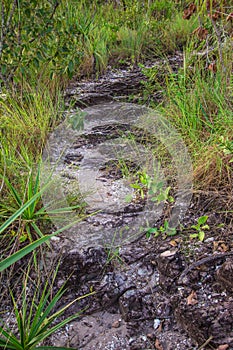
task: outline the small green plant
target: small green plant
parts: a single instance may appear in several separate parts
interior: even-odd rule
[[[13,304],[17,326],[17,330],[19,335],[15,335],[6,325],[0,327],[0,348],[18,350],[31,350],[38,349],[42,350],[49,349],[70,349],[65,347],[41,346],[42,342],[52,334],[68,323],[80,316],[81,311],[71,316],[66,318],[61,321],[57,321],[58,318],[63,315],[66,310],[73,304],[84,297],[94,294],[94,292],[90,293],[87,295],[77,298],[57,311],[53,311],[56,307],[58,303],[65,291],[64,286],[58,290],[54,297],[51,298],[51,287],[48,286],[48,280],[45,285],[41,293],[40,284],[40,280],[33,295],[33,296],[28,295],[28,277],[26,277],[23,285],[21,306],[20,308],[12,292],[10,292]],[[56,276],[57,271],[56,269],[55,274]]]
[[[174,202],[174,199],[169,193],[171,189],[171,187],[169,186],[164,189],[164,183],[165,182],[161,181],[157,183],[156,181],[152,181],[150,184],[148,192],[149,195],[152,195],[151,200],[152,201],[159,203],[162,202],[167,202],[171,203]]]
[[[43,235],[41,231],[40,232],[41,237],[28,244],[14,253],[9,255],[5,258],[0,261],[0,273],[28,254],[35,251],[36,249],[44,243],[49,242],[50,238],[62,232],[71,227],[76,223],[82,220],[79,216],[76,221],[73,221],[53,233],[49,235]],[[42,189],[33,195],[30,199],[20,206],[18,210],[13,210],[13,214],[9,217],[7,219],[0,227],[0,236],[6,234],[7,234],[9,227],[13,225],[19,220],[20,223],[20,217],[23,216],[25,211],[32,205],[34,205],[41,196],[48,188],[49,183],[44,185]],[[69,208],[69,210],[71,209],[73,208]],[[59,208],[57,211],[59,212]],[[62,208],[63,214],[64,212]]]
[[[142,171],[138,171],[136,174],[136,181],[129,186],[135,190],[143,200],[148,194],[150,200],[154,202],[157,202],[158,204],[162,202],[170,202],[170,203],[174,202],[174,198],[169,194],[171,187],[168,186],[168,187],[164,189],[164,183],[163,181],[159,181],[156,179],[148,175],[146,172]],[[127,196],[126,200],[131,201],[132,197]]]
[[[113,247],[112,249],[112,247],[107,249],[107,260],[106,264],[110,264],[113,261],[115,261],[121,264],[123,263],[123,261],[120,256],[120,247]]]
[[[136,180],[134,183],[130,184],[130,187],[136,190],[139,194],[142,199],[146,198],[145,197],[151,182],[151,178],[147,173],[139,171],[139,172],[136,173]]]
[[[208,218],[208,216],[202,216],[198,218],[197,223],[196,225],[192,225],[191,228],[195,230],[196,232],[192,234],[190,234],[190,238],[198,238],[201,242],[204,241],[205,235],[205,230],[209,230],[210,227],[209,226],[206,222]]]
[[[8,190],[11,197],[11,203],[2,204],[2,208],[0,212],[0,218],[3,219],[11,216],[19,209],[23,206],[24,202],[28,202],[34,197],[34,199],[29,206],[27,206],[20,216],[20,223],[18,233],[12,230],[12,234],[18,236],[20,244],[28,239],[31,243],[33,240],[33,234],[36,234],[37,238],[44,236],[38,224],[39,221],[45,220],[49,221],[49,215],[59,214],[71,212],[73,208],[74,209],[80,208],[80,205],[64,208],[60,208],[56,210],[48,210],[42,205],[40,196],[36,197],[33,196],[40,192],[40,168],[39,166],[35,178],[30,170],[29,174],[26,187],[23,193],[19,192],[13,184],[5,177],[2,178]],[[16,224],[16,220],[14,223]]]
[[[169,221],[165,220],[164,225],[159,227],[160,228],[152,227],[148,228],[146,232],[146,235],[148,239],[153,233],[154,237],[158,237],[161,233],[164,237],[169,236],[173,236],[177,234],[176,228],[174,228],[170,227],[168,222]]]
[[[229,161],[229,163],[232,163],[233,161],[233,140],[229,140],[229,138],[227,137],[224,138],[224,136],[220,136],[218,145],[221,150],[222,150],[225,155],[232,155],[232,157]]]
[[[73,130],[77,130],[79,131],[84,129],[84,122],[86,114],[86,113],[78,109],[76,112],[77,113],[72,113],[67,119],[68,123]]]

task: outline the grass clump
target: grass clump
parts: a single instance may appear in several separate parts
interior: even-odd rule
[[[167,64],[167,69],[163,68],[163,72],[157,67],[149,69],[146,74],[150,80],[145,85],[147,97],[159,89],[163,96],[162,102],[159,108],[161,113],[172,121],[186,140],[194,161],[194,172],[197,188],[217,190],[232,189],[232,131],[233,126],[232,111],[233,107],[232,90],[232,46],[229,8],[225,2],[221,2],[221,12],[214,1],[210,7],[210,1],[202,4],[197,1],[188,5],[183,14],[181,21],[186,21],[193,30],[183,50],[183,66],[177,70]]]
[[[179,50],[183,51],[183,67],[174,70],[170,65],[151,69],[147,74],[149,82],[144,84],[149,96],[159,89],[162,96],[158,109],[165,117],[169,119],[183,136],[193,157],[196,188],[207,190],[232,191],[233,162],[232,115],[233,104],[232,55],[232,16],[225,1],[220,1],[220,11],[215,2],[161,1],[148,2],[131,0],[119,1],[51,1],[29,2],[25,0],[16,6],[16,2],[6,2],[7,6],[0,5],[3,28],[0,37],[0,85],[0,165],[2,170],[0,178],[0,237],[1,251],[0,272],[4,271],[50,239],[47,213],[40,197],[43,191],[39,187],[39,167],[43,149],[49,134],[62,119],[62,112],[65,108],[61,92],[71,78],[83,76],[98,76],[104,72],[109,64],[129,63],[135,65],[149,58],[166,56]],[[40,344],[45,338],[78,315],[73,316],[55,325],[56,318],[64,312],[68,306],[52,313],[53,308],[63,295],[62,289],[50,300],[47,285],[38,295],[39,283],[32,300],[28,302],[25,281],[20,308],[12,293],[12,299],[18,330],[16,334],[0,324],[0,347],[14,349],[45,349]],[[143,196],[148,192],[157,201],[169,200],[169,186],[163,191],[162,186],[157,188],[150,178],[138,173],[135,181],[131,186]],[[150,233],[175,234],[166,222],[156,232],[153,227]],[[59,208],[58,213],[67,212],[71,208]],[[205,239],[202,232],[198,239]],[[125,176],[130,171],[125,167]],[[62,228],[52,234],[61,233]],[[197,226],[198,235],[201,227]]]
[[[185,60],[184,68],[180,70],[178,74],[169,74],[166,86],[166,102],[162,111],[172,120],[185,137],[187,142],[190,146],[196,166],[195,174],[200,186],[204,185],[205,179],[204,174],[210,172],[214,178],[210,181],[209,175],[205,182],[209,186],[212,181],[212,186],[221,187],[225,181],[229,181],[227,186],[231,186],[229,179],[231,168],[229,161],[232,156],[230,147],[228,154],[224,154],[224,145],[221,146],[221,140],[226,143],[227,148],[232,139],[231,131],[233,127],[232,110],[233,104],[231,93],[232,83],[230,80],[231,65],[229,61],[226,69],[222,70],[220,64],[218,64],[216,73],[206,69],[201,61],[194,64]]]
[[[21,350],[48,349],[70,349],[70,348],[50,346],[44,346],[42,345],[45,340],[63,326],[80,316],[81,311],[74,314],[59,321],[61,317],[69,307],[85,296],[80,297],[57,310],[58,304],[66,290],[63,285],[56,293],[53,293],[53,285],[57,272],[56,268],[54,275],[49,278],[51,285],[46,281],[42,290],[41,289],[42,282],[40,277],[34,285],[28,274],[24,275],[22,290],[20,298],[22,300],[17,300],[14,295],[11,289],[10,294],[12,299],[14,314],[16,322],[16,326],[15,333],[5,325],[0,325],[0,348],[7,349]]]
[[[53,79],[58,76],[65,80],[81,74],[89,75],[93,74],[97,76],[104,71],[109,63],[124,60],[136,63],[141,59],[150,55],[160,55],[160,50],[168,53],[185,44],[190,27],[190,23],[182,21],[180,12],[181,4],[170,1],[161,1],[149,2],[130,0],[119,2],[100,2],[96,0],[92,2],[83,0],[78,2],[74,0],[67,2],[63,0],[59,2],[53,1],[29,2],[25,0],[21,2],[19,7],[14,2],[8,6],[3,5],[1,9],[3,28],[3,34],[0,38],[0,42],[2,49],[0,53],[0,61],[1,65],[0,78],[1,85],[9,87],[12,83],[20,86],[29,80],[36,85],[45,76],[49,79]],[[33,15],[34,21],[30,21]]]
[[[2,171],[1,176],[1,192],[3,195],[0,200],[1,208],[1,220],[6,219],[7,215],[9,216],[35,194],[39,191],[39,171],[34,170],[37,169],[48,134],[55,126],[61,118],[60,110],[61,106],[61,102],[60,95],[51,96],[49,89],[45,87],[37,90],[33,88],[27,87],[24,92],[23,96],[15,95],[8,92],[5,95],[1,94],[0,105],[0,117],[1,125],[0,129],[1,143],[0,163]],[[24,212],[24,216],[28,223],[39,208],[38,200]]]

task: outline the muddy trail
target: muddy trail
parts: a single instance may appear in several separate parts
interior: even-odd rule
[[[66,316],[83,309],[82,316],[51,337],[47,345],[73,347],[80,350],[144,350],[233,349],[233,292],[232,193],[225,192],[193,190],[184,175],[190,170],[187,166],[189,159],[182,148],[184,162],[180,163],[175,151],[166,153],[157,134],[140,122],[148,111],[146,107],[126,103],[130,94],[137,95],[132,102],[140,101],[141,81],[146,79],[138,67],[132,70],[108,71],[105,76],[93,81],[73,82],[66,92],[67,105],[71,100],[75,106],[67,123],[73,127],[71,132],[66,123],[55,131],[49,142],[50,147],[44,157],[49,157],[50,166],[56,164],[53,197],[44,197],[44,201],[72,198],[71,202],[82,198],[84,205],[79,210],[84,220],[51,240],[51,247],[46,256],[48,267],[59,258],[60,264],[57,280],[57,288],[68,279],[67,290],[61,306],[79,296],[95,292],[72,306]],[[138,174],[142,174],[142,168],[152,180],[155,170],[163,184],[150,195],[151,186],[132,186],[132,183],[139,185]],[[199,230],[192,228],[201,216],[208,216],[204,242],[190,236]],[[175,212],[178,222],[175,233],[165,229],[164,222]],[[155,197],[164,192],[169,186],[174,202],[167,197],[161,201],[154,201]],[[171,58],[175,70],[182,60],[179,54],[176,59]],[[177,138],[176,148],[179,154],[182,140]],[[156,151],[162,152],[163,156],[158,162]],[[155,126],[160,127],[159,121],[155,113]],[[173,158],[175,173],[169,168]],[[157,237],[151,227],[159,229]],[[75,218],[67,216],[67,223]],[[78,193],[78,198],[73,199],[73,193]],[[181,188],[185,189],[181,197]],[[160,98],[158,94],[154,99]]]
[[[147,198],[136,199],[135,191],[123,182],[124,175],[115,156],[108,150],[113,146],[109,142],[124,137],[126,133],[131,133],[137,138],[143,138],[139,127],[132,125],[131,117],[124,119],[127,112],[118,114],[115,120],[116,102],[127,100],[128,95],[139,93],[142,86],[140,81],[146,79],[138,68],[132,71],[121,70],[108,73],[97,81],[73,83],[67,91],[67,99],[76,100],[76,105],[90,113],[93,121],[84,132],[75,137],[75,142],[69,147],[64,155],[59,171],[63,171],[63,178],[69,179],[65,186],[69,187],[71,183],[78,180],[91,187],[91,182],[88,176],[98,178],[98,196],[91,194],[87,196],[87,203],[94,203],[93,211],[100,209],[100,212],[84,221],[84,226],[77,227],[80,233],[77,241],[77,228],[71,229],[70,235],[62,235],[53,239],[53,252],[49,255],[49,259],[59,254],[63,254],[59,274],[59,284],[71,275],[68,285],[67,301],[95,290],[95,294],[84,299],[71,309],[70,313],[83,308],[87,308],[80,319],[67,326],[65,330],[53,337],[52,344],[59,346],[69,345],[81,350],[102,349],[174,350],[201,349],[233,349],[233,264],[232,233],[232,214],[226,213],[232,205],[232,194],[227,193],[192,191],[192,198],[182,221],[182,226],[178,226],[176,235],[172,236],[162,232],[155,238],[153,234],[149,235],[142,230],[141,234],[121,244],[117,240],[112,240],[113,232],[119,232],[124,225],[130,226],[143,212],[142,221],[137,222],[138,227],[144,226],[145,212],[149,213],[146,223],[160,228],[171,211],[174,204],[166,203],[155,217],[151,214],[156,207],[146,207]],[[204,243],[189,236],[197,231],[190,227],[197,223],[198,218],[207,215],[209,229],[206,229]],[[134,172],[143,167],[140,158],[128,158],[124,166]],[[84,244],[89,232],[94,232],[92,243]],[[94,109],[85,109],[83,105],[92,105],[99,103]],[[125,194],[130,194],[133,200],[126,204]],[[100,243],[99,236],[105,239],[109,246]],[[82,169],[77,180],[77,168]],[[143,160],[148,157],[147,153],[142,155]],[[89,172],[98,167],[98,172]],[[102,157],[108,152],[107,160]],[[181,63],[177,58],[176,66]],[[112,241],[107,241],[109,234]],[[107,109],[108,113],[100,112]],[[128,148],[125,153],[131,153]]]

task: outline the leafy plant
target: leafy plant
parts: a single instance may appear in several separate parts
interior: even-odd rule
[[[152,227],[148,228],[146,232],[146,236],[149,238],[153,233],[154,237],[158,237],[161,234],[165,236],[173,236],[177,234],[176,228],[174,228],[170,227],[168,222],[169,221],[165,220],[164,225],[159,227],[160,228]]]
[[[220,136],[218,146],[219,144],[219,147],[223,152],[225,155],[233,155],[233,140],[229,140],[229,138],[228,137],[224,138],[223,136]],[[229,163],[232,163],[233,161],[233,156],[229,161]]]
[[[163,181],[157,182],[159,183],[155,182],[152,181],[149,187],[149,192],[148,190],[149,195],[152,195],[151,200],[158,203],[162,202],[166,202],[166,201],[171,203],[174,202],[174,199],[169,193],[171,189],[171,187],[169,186],[164,189],[164,185]]]
[[[68,118],[68,123],[71,127],[73,130],[77,130],[79,131],[84,129],[84,122],[86,114],[86,113],[78,109],[76,113],[72,113]]]
[[[4,271],[6,269],[20,259],[34,250],[39,246],[50,239],[51,237],[59,232],[58,231],[53,234],[48,236],[45,236],[37,240],[23,248],[11,255],[1,261],[0,262],[0,272]],[[0,235],[13,223],[14,223],[17,218],[41,195],[42,191],[38,192],[40,193],[37,193],[27,202],[20,208],[0,226]],[[45,187],[42,189],[45,190]]]
[[[80,315],[81,311],[76,313],[75,314],[60,321],[56,322],[59,317],[63,315],[66,310],[73,304],[84,297],[94,294],[94,292],[90,293],[87,295],[77,298],[57,311],[54,311],[55,308],[65,291],[64,286],[60,288],[56,294],[50,299],[52,286],[48,287],[48,280],[46,283],[41,293],[39,280],[31,301],[27,294],[30,289],[27,285],[27,277],[23,285],[21,307],[19,307],[17,302],[14,297],[12,291],[10,292],[13,304],[15,317],[16,319],[18,334],[20,335],[15,335],[7,326],[0,326],[0,348],[17,350],[52,349],[69,349],[64,347],[46,346],[42,346],[41,343],[52,334],[68,323],[75,319]]]
[[[11,205],[7,204],[2,206],[2,210],[0,213],[0,217],[3,218],[8,217],[22,207],[25,201],[29,202],[33,197],[34,199],[30,205],[25,208],[20,217],[20,231],[19,241],[22,243],[28,239],[31,243],[33,240],[33,232],[39,237],[43,237],[44,235],[41,230],[38,224],[38,221],[49,220],[49,215],[59,214],[59,215],[70,212],[74,209],[80,208],[80,204],[72,207],[60,208],[56,210],[52,210],[48,211],[41,203],[40,194],[37,198],[35,195],[40,192],[40,168],[39,166],[37,172],[35,180],[31,171],[29,175],[25,192],[21,194],[11,183],[5,176],[3,179],[6,186],[10,193],[13,202]]]
[[[164,183],[163,181],[159,181],[156,179],[150,176],[146,173],[144,171],[140,171],[136,173],[137,178],[135,182],[129,185],[131,187],[137,191],[142,199],[144,199],[146,195],[147,195],[151,196],[149,197],[151,201],[159,203],[167,201],[171,203],[172,202],[174,201],[174,198],[168,194],[170,193],[171,187],[168,187],[164,189]],[[130,200],[130,196],[125,199]]]
[[[151,182],[151,178],[147,173],[139,171],[139,172],[136,173],[136,177],[137,177],[135,182],[130,184],[130,187],[136,190],[139,194],[142,199],[144,199],[149,187]]]
[[[40,235],[42,234],[41,238],[35,240],[29,244],[12,254],[0,261],[0,273],[6,269],[13,264],[28,254],[34,251],[38,247],[50,240],[50,238],[68,229],[81,220],[79,217],[77,220],[68,224],[60,229],[49,235],[43,235],[40,230]],[[0,235],[5,233],[10,225],[14,224],[19,217],[24,214],[25,210],[29,207],[35,203],[45,190],[47,190],[49,184],[45,184],[43,188],[29,199],[26,203],[22,204],[18,210],[14,211],[12,215],[0,226]],[[73,208],[69,208],[70,211]]]
[[[198,218],[197,223],[196,225],[193,225],[190,227],[196,231],[196,233],[190,234],[190,238],[197,238],[202,242],[204,240],[205,236],[205,230],[209,230],[209,228],[210,228],[208,224],[205,224],[208,218],[208,216],[202,216]]]

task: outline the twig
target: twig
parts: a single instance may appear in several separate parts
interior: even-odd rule
[[[178,284],[182,284],[182,282],[184,278],[189,272],[195,268],[207,263],[211,262],[212,261],[228,257],[233,255],[233,251],[229,252],[227,252],[225,253],[212,255],[201,259],[197,261],[196,261],[187,267],[181,274],[178,280]]]
[[[213,338],[213,336],[211,336],[197,349],[199,350],[204,349],[205,346],[208,345]]]

